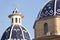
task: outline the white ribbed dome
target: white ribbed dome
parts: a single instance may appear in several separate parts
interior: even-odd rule
[[[60,0],[48,0],[48,1],[41,11],[39,13],[37,18],[41,18],[53,16],[60,16]]]

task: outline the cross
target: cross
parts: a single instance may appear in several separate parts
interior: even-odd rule
[[[19,4],[15,3],[13,3],[16,9],[17,8],[19,7]]]
[[[19,6],[19,4],[16,4],[16,8],[20,7]]]

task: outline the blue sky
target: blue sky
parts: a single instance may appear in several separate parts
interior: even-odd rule
[[[0,0],[0,39],[5,30],[9,27],[11,23],[9,17],[8,19],[8,15],[12,13],[13,10],[16,6],[16,4],[20,5],[17,7],[20,12],[24,15],[23,22],[22,24],[27,28],[30,33],[31,37],[34,38],[34,33],[33,26],[36,18],[41,8],[44,6],[45,2],[49,1],[47,0]]]

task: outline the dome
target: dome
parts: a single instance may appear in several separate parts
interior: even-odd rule
[[[53,16],[60,16],[60,0],[48,0],[48,2],[46,4],[39,13],[37,18],[43,18]]]
[[[7,28],[5,32],[3,34],[1,40],[31,40],[31,38],[29,34],[29,33],[23,25],[22,27],[22,20],[23,16],[20,12],[20,15],[18,10],[16,9],[18,8],[15,8],[12,13],[12,15],[11,13],[8,17],[11,19],[11,26]]]
[[[2,36],[1,40],[31,40],[30,37],[29,33],[28,32],[23,26],[15,25],[14,26],[12,25],[9,27],[8,27]]]

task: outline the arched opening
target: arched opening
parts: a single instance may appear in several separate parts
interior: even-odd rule
[[[46,35],[48,32],[48,24],[46,22],[44,25],[44,34]]]
[[[13,17],[12,19],[12,24],[13,22]]]
[[[17,18],[15,18],[15,22],[17,23]]]
[[[19,24],[20,22],[20,17],[19,19]]]

